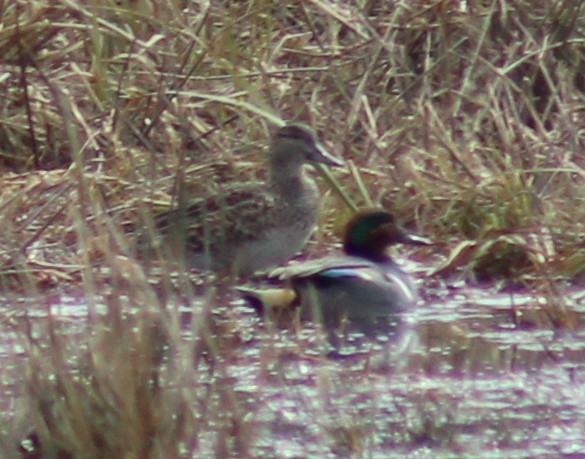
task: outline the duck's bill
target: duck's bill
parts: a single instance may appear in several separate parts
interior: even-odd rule
[[[322,144],[318,143],[314,151],[314,161],[325,164],[329,166],[336,167],[340,167],[344,165],[344,161],[336,157],[331,154],[324,148]]]
[[[406,232],[402,227],[393,222],[383,226],[383,230],[385,234],[389,245],[398,244],[406,244],[410,245],[423,246],[434,245],[436,244],[427,238]]]
[[[402,244],[406,244],[420,246],[428,246],[436,244],[429,239],[425,237],[420,236],[403,232],[401,234],[400,241]]]

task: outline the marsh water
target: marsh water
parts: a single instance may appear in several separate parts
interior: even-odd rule
[[[411,320],[412,332],[397,350],[396,344],[377,340],[335,359],[322,352],[323,336],[310,323],[296,329],[269,326],[236,295],[225,297],[226,304],[215,312],[233,323],[231,333],[238,338],[220,358],[222,371],[212,371],[204,365],[190,384],[193,391],[225,385],[236,399],[240,418],[250,430],[244,448],[253,457],[295,458],[362,457],[479,457],[484,458],[585,457],[585,330],[582,326],[556,327],[547,322],[548,315],[537,314],[550,298],[524,291],[502,293],[486,288],[420,282],[422,297]],[[83,331],[88,312],[83,298],[70,293],[47,299],[45,305],[35,301],[6,301],[2,306],[0,361],[2,366],[1,399],[5,428],[21,408],[19,400],[23,397],[22,369],[27,359],[21,328],[24,310],[30,322],[46,320],[48,310],[56,320],[66,323],[72,335]],[[201,414],[206,424],[198,433],[198,457],[217,457],[217,432],[224,428],[222,414],[212,415],[212,409]],[[562,294],[564,311],[579,319],[585,311],[585,293],[569,287]],[[187,328],[183,332],[185,341],[194,339]],[[189,316],[190,306],[185,306],[185,315]]]

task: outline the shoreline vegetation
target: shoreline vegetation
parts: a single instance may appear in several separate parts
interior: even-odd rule
[[[252,338],[229,303],[224,287],[176,267],[141,265],[131,253],[134,227],[151,224],[149,212],[178,206],[221,183],[262,179],[269,136],[283,121],[296,120],[313,126],[330,152],[347,161],[345,171],[318,171],[323,207],[318,229],[303,256],[318,256],[329,248],[356,207],[383,206],[414,230],[439,244],[407,253],[411,259],[434,268],[420,288],[453,285],[485,286],[497,293],[527,293],[536,299],[509,312],[518,328],[562,333],[580,328],[582,320],[564,291],[579,291],[585,271],[585,129],[585,9],[580,2],[531,0],[488,2],[445,1],[279,2],[265,0],[195,2],[142,0],[57,2],[17,0],[0,4],[0,222],[0,322],[5,331],[14,381],[5,375],[0,385],[5,412],[0,425],[0,458],[152,458],[195,457],[204,445],[218,457],[253,457],[263,419],[249,399],[244,400],[231,372],[241,350],[262,341],[254,361],[264,382],[288,381],[283,369],[292,355],[323,370],[316,385],[323,399],[314,420],[333,454],[367,456],[376,435],[369,426],[329,409],[335,395],[324,395],[340,371],[320,355],[306,357],[302,343],[276,347],[278,331],[265,325],[263,339]],[[405,428],[396,435],[397,451],[413,451],[417,446],[478,453],[456,442],[457,410],[426,392],[401,412]],[[506,366],[512,357],[500,349],[487,356],[459,327],[443,325],[420,340],[452,344],[467,367]],[[70,320],[61,316],[52,299],[70,295],[86,306],[87,316]],[[28,313],[20,297],[34,303],[42,318]],[[553,353],[543,344],[542,356]]]

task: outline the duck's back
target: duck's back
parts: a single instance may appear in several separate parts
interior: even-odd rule
[[[355,257],[332,257],[314,262],[310,262],[280,270],[281,277],[287,277],[300,296],[303,317],[312,320],[317,320],[329,327],[335,327],[345,320],[363,327],[368,325],[385,324],[391,332],[402,320],[402,315],[411,309],[416,298],[415,290],[409,277],[393,262],[378,264]]]

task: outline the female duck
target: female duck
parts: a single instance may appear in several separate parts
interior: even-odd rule
[[[207,269],[233,275],[246,275],[258,270],[277,265],[289,259],[301,250],[313,230],[319,209],[319,194],[315,182],[305,174],[304,166],[309,163],[321,163],[333,166],[343,165],[342,161],[330,155],[322,146],[312,129],[303,124],[287,124],[277,131],[268,154],[269,178],[265,183],[238,183],[223,187],[210,195],[201,197],[186,207],[166,212],[155,216],[150,246],[165,258],[184,259],[187,265],[199,269]]]

